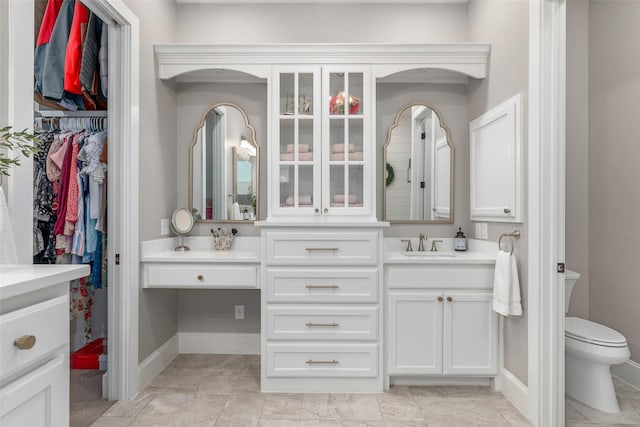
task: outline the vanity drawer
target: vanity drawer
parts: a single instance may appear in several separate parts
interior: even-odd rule
[[[266,265],[287,265],[294,264],[317,265],[358,264],[376,265],[378,261],[378,234],[374,232],[349,233],[333,232],[303,232],[267,232],[265,237],[266,247]]]
[[[258,264],[227,264],[223,265],[194,263],[190,264],[175,264],[167,263],[163,264],[147,263],[144,267],[143,287],[149,288],[220,289],[258,288]]]
[[[438,265],[430,264],[428,265],[386,265],[384,271],[385,283],[388,288],[407,288],[440,289],[444,288],[453,289],[489,289],[493,288],[493,283],[494,265],[489,264],[485,265],[456,265],[452,264],[444,265]]]
[[[69,335],[69,301],[68,296],[62,296],[5,314],[0,317],[0,360],[2,364],[2,377],[8,376],[32,362],[54,351],[59,347],[68,345]],[[29,347],[30,336],[35,338],[35,344],[30,348],[19,349],[15,344],[16,339],[23,338],[23,344]]]
[[[378,377],[378,344],[360,344],[294,343],[267,343],[266,348],[266,377],[329,377]]]
[[[268,302],[330,303],[374,303],[378,301],[378,268],[342,269],[337,268],[327,269],[279,268],[268,268],[266,272],[266,297]]]
[[[276,340],[376,340],[378,336],[378,308],[374,306],[272,306],[266,307],[267,329],[267,339]]]

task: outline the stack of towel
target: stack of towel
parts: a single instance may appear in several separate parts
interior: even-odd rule
[[[298,206],[301,207],[311,207],[312,205],[312,199],[310,195],[300,195],[298,198]],[[288,196],[285,201],[285,202],[284,206],[291,207],[295,206],[294,205],[295,200],[293,196]]]
[[[340,161],[345,160],[345,144],[332,144],[331,148],[330,161]],[[348,146],[348,159],[351,161],[363,161],[363,151],[355,151],[355,145],[351,142]]]
[[[313,161],[313,154],[309,145],[310,144],[298,144],[298,161]],[[287,144],[287,153],[280,153],[280,161],[295,161],[295,148],[294,144]]]
[[[333,196],[333,199],[330,205],[332,207],[344,207],[345,205],[345,200],[346,198],[344,194],[337,194]],[[357,197],[354,195],[349,195],[349,207],[362,207],[362,203],[358,203]]]
[[[521,315],[522,313],[520,290],[517,267],[515,258],[511,253],[500,250],[496,258],[492,307],[494,311],[504,316],[515,315]]]

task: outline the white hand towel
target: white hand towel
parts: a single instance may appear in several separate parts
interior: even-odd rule
[[[522,313],[520,290],[516,260],[512,254],[503,251],[499,251],[496,260],[494,276],[493,298],[492,305],[493,310],[504,316],[515,315],[521,315]]]
[[[17,264],[18,262],[17,251],[14,238],[12,225],[3,189],[0,186],[0,265],[11,264]]]
[[[240,212],[239,204],[236,201],[232,206],[232,219],[235,220],[242,220],[242,215]]]

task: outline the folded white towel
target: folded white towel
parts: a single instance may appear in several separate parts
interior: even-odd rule
[[[236,202],[234,202],[232,206],[232,219],[235,220],[242,220],[242,215],[240,212],[239,204]]]
[[[492,305],[493,310],[504,316],[515,315],[521,315],[522,313],[520,290],[516,260],[512,254],[503,251],[499,251],[496,260],[494,276],[493,298]]]

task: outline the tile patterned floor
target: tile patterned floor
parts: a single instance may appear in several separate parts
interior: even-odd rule
[[[625,383],[614,378],[614,383],[621,410],[620,414],[610,414],[595,410],[567,397],[565,409],[566,427],[596,427],[600,426],[613,427],[640,427],[640,391],[632,387]]]
[[[280,394],[259,392],[260,374],[259,356],[212,355],[196,354],[179,356],[133,400],[117,402],[91,425],[98,427],[107,426],[171,426],[294,427],[395,427],[479,426],[494,427],[530,426],[527,420],[500,394],[487,387],[467,386],[433,386],[429,387],[397,386],[382,394]]]

